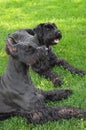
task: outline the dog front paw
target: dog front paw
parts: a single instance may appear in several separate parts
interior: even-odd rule
[[[52,82],[56,88],[56,86],[61,86],[63,82],[61,78],[57,77],[58,78],[54,78],[52,81]]]
[[[60,100],[68,98],[73,92],[71,89],[66,89],[64,90],[58,90],[58,100]]]
[[[79,75],[84,76],[82,75],[86,75],[86,72],[81,70],[79,70]]]
[[[82,70],[75,69],[75,73],[82,76],[86,74],[86,72]]]
[[[73,92],[71,89],[66,89],[64,90],[59,90],[55,91],[54,95],[52,97],[53,101],[58,100],[56,101],[60,101],[60,100],[68,98]]]

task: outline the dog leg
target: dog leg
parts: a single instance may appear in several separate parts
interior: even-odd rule
[[[61,66],[59,65],[63,66],[64,69],[68,69],[71,73],[75,73],[81,75],[82,75],[86,74],[83,70],[80,70],[76,68],[69,64],[66,60],[58,58],[57,58],[56,54],[51,50],[53,49],[49,49],[49,56],[48,54],[49,58],[49,62],[50,66],[56,66],[54,65]]]
[[[57,65],[59,65],[63,66],[64,69],[68,69],[70,72],[74,74],[75,73],[80,75],[84,75],[85,73],[85,72],[76,68],[75,68],[66,61],[63,59],[57,59],[56,61]]]
[[[72,93],[72,90],[68,89],[64,90],[57,90],[45,91],[41,91],[41,92],[44,97],[45,101],[49,101],[47,100],[54,101],[60,101],[60,100],[68,98]]]
[[[70,107],[58,108],[44,107],[42,108],[37,110],[29,114],[27,112],[24,116],[27,118],[28,122],[35,124],[42,124],[48,121],[57,121],[63,119],[69,119],[74,117],[75,118],[86,118],[86,110],[84,111],[85,110],[81,110],[77,108]]]
[[[58,74],[49,69],[50,70],[45,71],[40,75],[42,75],[47,79],[49,79],[54,85],[55,86],[61,86],[62,84],[62,80],[58,75]]]

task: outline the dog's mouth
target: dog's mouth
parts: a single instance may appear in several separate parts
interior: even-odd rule
[[[58,44],[60,40],[62,37],[62,35],[60,31],[57,32],[56,30],[55,36],[52,42],[54,44]]]
[[[55,44],[59,43],[60,40],[58,39],[54,39],[54,43],[57,43]]]
[[[52,42],[52,44],[58,44],[60,40],[61,39],[54,39]]]

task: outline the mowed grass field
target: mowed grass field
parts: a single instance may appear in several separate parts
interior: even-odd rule
[[[7,35],[21,28],[32,28],[36,26],[37,24],[45,22],[55,22],[58,27],[61,30],[63,37],[59,44],[54,46],[53,45],[53,49],[59,57],[61,57],[65,59],[74,66],[81,69],[86,71],[86,0],[0,0],[0,75],[2,75],[6,68],[8,57],[5,52],[4,49],[5,45],[5,41],[7,37]],[[31,78],[36,86],[44,90],[59,89],[65,89],[69,88],[73,89],[73,93],[68,99],[58,102],[49,102],[48,105],[53,107],[64,106],[72,106],[84,109],[86,109],[86,76],[81,77],[77,75],[73,75],[69,72],[61,67],[56,67],[52,70],[56,72],[63,78],[64,84],[59,88],[60,87],[54,88],[54,87],[51,82],[48,81],[44,78],[35,73],[30,69]],[[26,119],[18,117],[15,117],[4,121],[0,121],[0,130],[86,130],[86,120],[82,119],[75,119],[55,121],[53,122],[48,122],[42,125],[35,125],[28,123],[28,125]]]

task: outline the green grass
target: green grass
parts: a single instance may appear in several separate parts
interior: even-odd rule
[[[34,27],[38,24],[44,22],[55,22],[62,32],[63,36],[63,37],[59,44],[58,45],[53,47],[54,50],[59,57],[63,57],[64,58],[68,61],[74,66],[81,69],[86,70],[86,9],[85,4],[86,6],[86,0],[4,0],[0,0],[0,75],[4,73],[7,63],[8,57],[4,51],[5,41],[7,37],[7,34],[11,33],[18,29],[23,28],[30,28]],[[42,125],[39,125],[27,124],[26,120],[19,117],[14,117],[14,118],[3,121],[0,122],[0,130],[86,130],[86,120],[80,119],[61,120],[61,121],[48,122]],[[71,75],[69,71],[62,69],[64,68],[55,67],[53,70],[59,73],[59,75],[63,78],[64,82],[64,83],[61,88],[72,88],[74,92],[72,96],[67,99],[60,102],[49,102],[50,107],[51,106],[75,106],[81,108],[85,108],[86,110],[86,76],[81,77],[77,75]],[[30,72],[31,74],[32,79],[37,87],[41,88],[45,90],[49,90],[53,88],[53,87],[52,83],[43,78],[40,77],[31,70]]]

